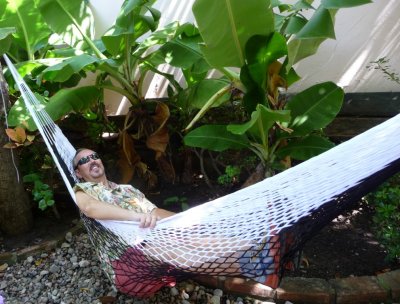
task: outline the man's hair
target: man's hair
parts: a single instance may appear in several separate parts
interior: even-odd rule
[[[76,152],[72,160],[72,166],[74,170],[75,170],[75,169],[77,165],[76,156],[82,151],[87,150],[91,150],[87,148],[78,148],[76,151]]]

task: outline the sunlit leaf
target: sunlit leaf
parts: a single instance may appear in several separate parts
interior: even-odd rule
[[[72,1],[68,0],[35,0],[42,16],[54,32],[61,36],[64,42],[71,46],[81,48],[87,47],[85,39],[94,39],[94,26],[92,13],[86,1],[82,0],[76,0]]]
[[[351,7],[363,5],[365,4],[372,3],[372,1],[370,0],[322,0],[321,3],[322,6],[329,9],[335,9]]]
[[[228,149],[236,149],[234,150],[242,149],[251,147],[249,141],[246,136],[234,134],[228,131],[226,125],[204,125],[188,133],[184,138],[184,142],[187,146],[203,148],[208,149],[214,151],[224,151]]]
[[[3,54],[8,51],[11,45],[12,39],[13,39],[12,34],[16,32],[16,31],[15,27],[8,27],[4,28],[0,28],[0,54]]]
[[[47,68],[43,71],[43,79],[48,80],[55,82],[64,82],[71,78],[73,74],[79,73],[83,69],[87,67],[96,62],[100,62],[100,60],[95,57],[86,54],[82,54],[82,55],[69,58],[58,64],[51,66]]]
[[[292,120],[288,127],[294,130],[291,136],[306,135],[312,131],[326,127],[336,116],[340,110],[343,102],[344,94],[343,89],[331,82],[327,82],[315,85],[295,95],[287,104],[286,109],[291,111]]]
[[[51,31],[48,26],[44,21],[41,15],[37,12],[37,8],[34,1],[30,0],[6,0],[8,1],[3,0],[1,5],[6,5],[4,13],[0,18],[0,28],[13,27],[17,30],[13,35],[14,39],[13,39],[19,48],[26,51],[29,59],[34,59],[34,52],[41,47],[47,40],[51,33]]]
[[[213,67],[242,67],[245,61],[244,56],[244,48],[249,38],[255,35],[268,35],[273,32],[274,28],[273,15],[269,0],[230,0],[226,1],[204,0],[196,0],[192,8],[201,34],[205,44],[202,50],[209,64]]]
[[[329,10],[321,6],[320,6],[307,23],[302,28],[296,35],[296,39],[325,38],[330,38],[335,39],[334,22],[334,18],[337,10]]]

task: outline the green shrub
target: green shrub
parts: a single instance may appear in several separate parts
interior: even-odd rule
[[[218,179],[218,184],[223,185],[229,185],[237,183],[238,181],[239,176],[241,172],[241,168],[239,166],[235,166],[229,165],[225,168],[225,174],[219,176]]]
[[[165,199],[163,203],[164,203],[164,206],[179,206],[182,212],[190,208],[187,202],[187,198],[185,197],[173,196]]]
[[[55,202],[53,196],[53,192],[49,185],[43,182],[41,177],[37,174],[35,173],[24,175],[23,180],[26,183],[31,183],[33,184],[32,193],[34,200],[39,203],[38,204],[39,209],[44,210],[48,207],[49,207],[53,206]]]
[[[387,259],[392,260],[400,259],[400,184],[400,174],[398,174],[380,186],[377,190],[368,196],[368,202],[370,202],[375,209],[375,214],[373,218],[375,231],[378,238],[388,251]]]

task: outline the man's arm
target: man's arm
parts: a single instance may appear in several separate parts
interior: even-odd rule
[[[102,220],[121,220],[136,221],[140,222],[140,227],[145,228],[149,227],[154,228],[156,224],[157,220],[161,219],[158,214],[158,212],[155,212],[158,208],[154,209],[154,211],[154,212],[148,214],[138,213],[132,210],[124,209],[118,206],[112,205],[95,199],[89,195],[82,191],[76,191],[76,198],[77,204],[81,211],[87,216],[91,218]]]
[[[158,219],[162,219],[168,217],[169,217],[175,214],[175,213],[164,209],[156,208],[152,210],[151,214],[156,216]]]

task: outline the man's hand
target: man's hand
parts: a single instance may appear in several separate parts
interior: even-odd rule
[[[140,224],[139,225],[140,228],[153,228],[156,226],[157,220],[161,219],[159,217],[155,215],[150,213],[151,214],[140,214],[139,217]]]

